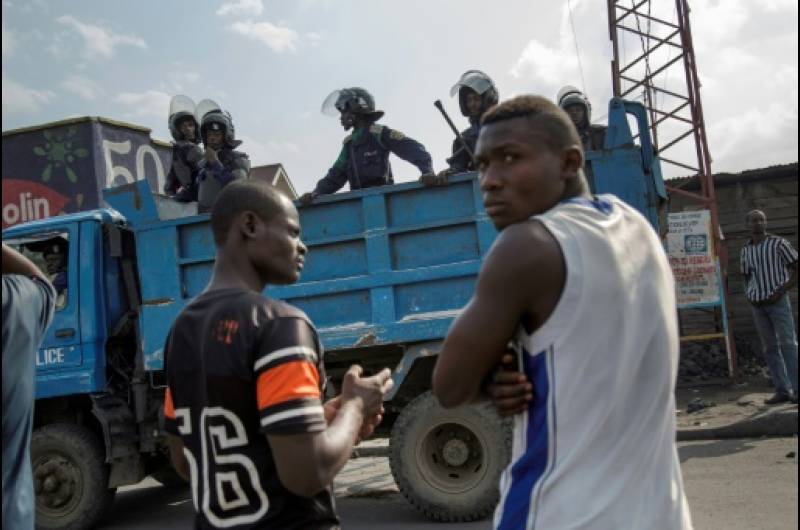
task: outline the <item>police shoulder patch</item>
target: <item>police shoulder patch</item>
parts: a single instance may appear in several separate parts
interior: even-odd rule
[[[402,140],[406,138],[406,137],[402,132],[395,130],[391,130],[390,134],[390,138],[393,140]]]

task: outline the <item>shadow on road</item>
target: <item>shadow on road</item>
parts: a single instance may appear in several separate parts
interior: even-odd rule
[[[693,458],[717,458],[748,451],[754,448],[755,440],[747,439],[727,439],[711,441],[706,443],[693,443],[678,448],[680,462],[684,463]]]

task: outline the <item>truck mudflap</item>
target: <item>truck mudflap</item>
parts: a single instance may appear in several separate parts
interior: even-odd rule
[[[105,462],[110,464],[109,488],[138,482],[145,477],[144,466],[138,450],[138,428],[132,411],[128,403],[120,397],[115,395],[102,393],[90,394],[92,402],[92,412],[102,427],[105,452]]]

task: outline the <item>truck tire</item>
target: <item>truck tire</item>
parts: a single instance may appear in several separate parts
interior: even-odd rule
[[[33,433],[31,447],[34,489],[36,494],[36,525],[38,529],[81,530],[93,528],[113,501],[116,490],[108,488],[109,468],[105,463],[105,452],[101,443],[91,431],[83,426],[71,424],[52,424],[38,429]]]
[[[446,522],[467,522],[485,518],[493,511],[499,499],[499,481],[501,473],[510,460],[511,450],[511,423],[500,418],[488,404],[475,404],[452,409],[443,409],[431,392],[426,392],[413,400],[402,410],[392,429],[390,444],[390,466],[395,481],[404,497],[413,505],[431,519]]]

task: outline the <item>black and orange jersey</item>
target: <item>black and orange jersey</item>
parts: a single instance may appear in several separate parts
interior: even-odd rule
[[[168,386],[165,397],[165,430],[182,438],[190,468],[197,528],[280,529],[331,529],[339,526],[331,492],[327,488],[311,499],[292,495],[280,482],[266,434],[296,434],[321,431],[326,428],[322,399],[325,378],[321,347],[314,327],[303,312],[289,305],[243,289],[225,289],[203,293],[183,309],[172,326],[164,351]]]

